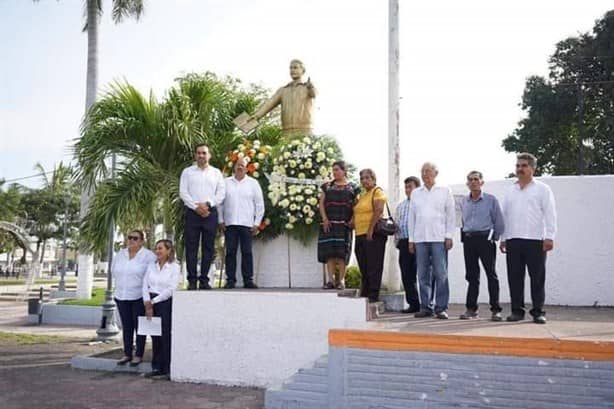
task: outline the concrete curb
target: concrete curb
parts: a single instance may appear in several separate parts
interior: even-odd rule
[[[129,364],[122,366],[117,365],[117,360],[113,359],[90,357],[92,356],[74,356],[71,360],[71,367],[75,369],[89,370],[124,373],[145,373],[153,371],[149,362],[142,362],[138,367],[130,367]]]

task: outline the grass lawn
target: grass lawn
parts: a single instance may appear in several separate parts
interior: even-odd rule
[[[0,279],[0,285],[25,285],[25,279]],[[60,279],[59,278],[55,279],[36,279],[34,284],[55,284],[59,283]],[[65,279],[65,283],[72,283],[76,282],[76,279],[73,278],[69,279]]]
[[[62,342],[71,341],[75,340],[69,338],[60,336],[40,335],[36,335],[21,333],[14,333],[4,332],[0,331],[0,345],[21,345],[44,344],[60,343]]]
[[[106,288],[94,288],[92,292],[92,299],[70,299],[62,301],[58,304],[70,305],[91,306],[102,306],[105,300],[105,296]]]

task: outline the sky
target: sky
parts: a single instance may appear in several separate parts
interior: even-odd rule
[[[307,74],[317,88],[315,133],[336,136],[347,159],[359,168],[373,167],[382,186],[387,184],[388,1],[380,0],[147,0],[145,14],[139,22],[129,20],[115,26],[110,19],[110,0],[103,0],[104,10],[99,37],[99,91],[104,92],[113,81],[126,80],[144,93],[162,97],[175,78],[185,73],[210,71],[264,86],[272,92],[289,81],[288,67],[290,59],[299,58],[306,64]],[[422,1],[400,0],[400,140],[401,178],[417,174],[423,161],[436,162],[440,171],[438,182],[446,184],[463,183],[468,170],[482,170],[486,180],[502,179],[514,169],[514,155],[504,152],[500,142],[512,132],[523,115],[519,105],[527,76],[548,74],[548,60],[558,41],[591,30],[595,22],[614,6],[611,0],[518,0],[513,2],[438,0]],[[79,125],[85,109],[85,88],[87,37],[83,32],[83,0],[0,0],[0,179],[10,180],[37,174],[33,169],[37,161],[50,171],[60,161],[71,162],[71,142],[79,136]],[[34,188],[41,182],[36,178],[19,181]]]

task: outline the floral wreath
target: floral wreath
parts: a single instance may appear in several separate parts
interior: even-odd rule
[[[285,230],[300,239],[306,240],[318,232],[317,223],[320,218],[318,206],[319,202],[320,186],[332,176],[332,164],[341,157],[341,153],[338,145],[333,138],[322,136],[306,136],[282,145],[273,160],[273,171],[269,178],[268,197],[273,205],[280,210],[281,221]]]

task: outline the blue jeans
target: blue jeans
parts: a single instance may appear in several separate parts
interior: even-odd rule
[[[416,244],[416,255],[417,269],[420,291],[420,307],[422,311],[428,311],[433,312],[432,302],[433,282],[435,286],[435,307],[434,309],[436,313],[448,310],[449,296],[449,287],[447,271],[447,253],[444,242],[421,242]]]

